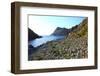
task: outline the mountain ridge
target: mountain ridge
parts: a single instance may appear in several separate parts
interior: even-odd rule
[[[52,34],[53,35],[63,35],[63,36],[69,33],[70,31],[70,29],[58,27],[56,29]]]
[[[40,36],[33,31],[29,28],[28,29],[28,41],[30,41],[37,38],[41,38],[41,36]]]
[[[75,26],[70,29],[70,33],[68,35],[66,32],[66,35],[64,39],[59,41],[52,41],[48,42],[45,44],[44,44],[37,48],[37,52],[33,53],[29,58],[29,60],[44,60],[59,59],[77,59],[88,58],[88,50],[87,52],[88,48],[87,49],[88,43],[87,44],[88,39],[88,20],[87,18],[83,20],[80,24]]]

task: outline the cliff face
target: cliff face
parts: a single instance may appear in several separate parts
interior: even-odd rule
[[[28,41],[30,41],[37,38],[38,38],[42,37],[38,35],[29,28],[28,29]]]
[[[63,28],[57,27],[53,34],[51,35],[64,35],[62,36],[68,35],[68,34],[70,31],[70,29]]]
[[[88,42],[87,44],[88,36],[88,21],[89,20],[85,19],[80,24],[76,26],[71,28],[71,32],[68,34],[69,35],[65,37],[65,39],[58,41],[52,41],[45,44],[39,47],[38,46],[37,52],[36,52],[31,55],[29,60],[42,60],[57,59],[77,59],[84,58],[88,58]]]

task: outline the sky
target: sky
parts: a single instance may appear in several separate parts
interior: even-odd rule
[[[29,19],[28,23],[28,27],[32,30],[37,34],[41,36],[48,35],[52,34],[57,27],[68,28],[70,28],[81,23],[85,17],[81,17],[69,16],[48,16],[44,15],[46,16],[42,15],[29,15],[29,17],[28,21]]]

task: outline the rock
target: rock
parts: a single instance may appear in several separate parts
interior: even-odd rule
[[[70,30],[70,29],[63,28],[57,27],[55,31],[54,31],[52,35],[61,35],[65,36],[69,34]]]
[[[37,38],[41,38],[42,37],[38,35],[29,28],[28,29],[28,41],[30,41]]]
[[[28,48],[35,48],[31,45],[28,45]]]

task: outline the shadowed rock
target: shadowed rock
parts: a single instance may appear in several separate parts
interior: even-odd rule
[[[38,35],[29,28],[28,29],[28,41],[30,41],[37,38],[41,38],[42,37]]]

